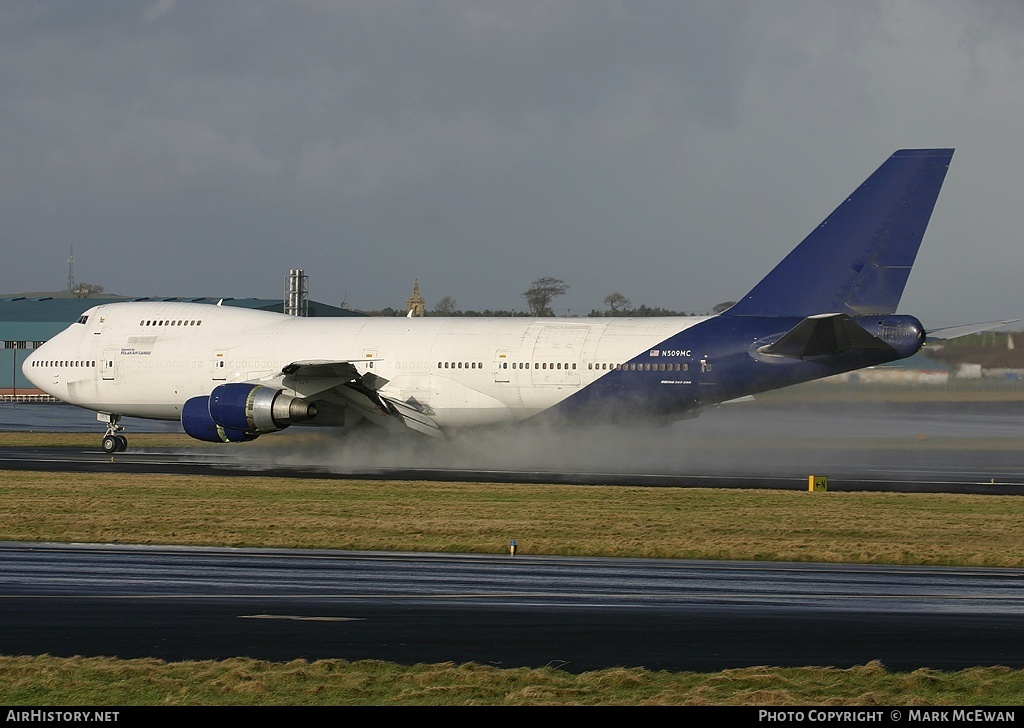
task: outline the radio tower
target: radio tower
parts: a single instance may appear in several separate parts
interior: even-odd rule
[[[71,244],[68,261],[68,291],[73,293],[75,288],[73,244],[72,246]]]

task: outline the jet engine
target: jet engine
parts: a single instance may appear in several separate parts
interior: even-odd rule
[[[286,394],[279,389],[246,383],[230,383],[216,387],[209,396],[200,396],[189,399],[182,408],[181,419],[185,432],[195,439],[211,442],[240,442],[252,440],[260,435],[281,430],[294,423],[306,421],[316,416],[317,412],[315,405],[305,400]]]

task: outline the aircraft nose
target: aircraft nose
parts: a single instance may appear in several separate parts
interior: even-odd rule
[[[55,371],[51,365],[54,352],[52,346],[45,344],[31,352],[22,363],[22,373],[29,382],[37,388],[49,394],[54,394],[50,391],[55,383]]]
[[[26,357],[22,364],[22,374],[35,386],[41,389],[39,381],[42,375],[39,365],[41,361],[40,353],[40,349],[36,349]]]

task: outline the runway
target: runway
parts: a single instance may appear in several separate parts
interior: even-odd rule
[[[946,670],[992,665],[1024,668],[1024,595],[1020,570],[587,558],[5,543],[0,545],[0,652],[7,654],[95,655],[190,660],[244,656],[275,661],[299,659],[374,659],[402,663],[471,662],[502,667],[556,667],[573,673],[624,665],[659,670],[713,671],[753,665],[849,667],[877,659],[894,671],[927,667]]]
[[[498,666],[553,666],[576,672],[623,665],[654,669],[709,671],[756,665],[849,667],[877,659],[893,670],[952,669],[992,665],[1024,668],[1024,594],[1019,570],[426,554],[325,552],[7,543],[0,546],[0,654],[98,655],[186,660],[246,656],[276,661],[328,658],[385,660],[400,663],[469,661]],[[571,431],[535,430],[468,433],[445,443],[355,437],[344,441],[296,428],[244,445],[180,450],[135,448],[112,458],[95,450],[3,448],[0,434],[0,469],[295,477],[427,479],[693,487],[806,488],[808,473],[826,474],[830,490],[887,490],[1024,495],[1024,441],[1016,402],[905,406],[872,404],[812,407],[725,407],[663,429],[593,427]]]
[[[804,490],[808,488],[808,469],[766,473],[738,472],[734,474],[696,471],[684,474],[655,472],[577,471],[481,469],[456,467],[436,468],[383,467],[342,469],[307,463],[291,464],[251,459],[226,458],[207,451],[145,450],[117,454],[115,458],[93,451],[69,448],[31,449],[0,447],[0,470],[29,470],[59,472],[122,473],[241,476],[256,474],[269,477],[336,478],[374,480],[394,480],[589,485],[611,485],[652,487]],[[961,453],[955,469],[895,464],[884,467],[875,462],[870,468],[864,464],[815,468],[810,471],[828,475],[828,489],[836,492],[871,491],[881,492],[964,493],[996,495],[1024,495],[1024,473],[1018,472],[1015,465],[998,463],[985,453]]]

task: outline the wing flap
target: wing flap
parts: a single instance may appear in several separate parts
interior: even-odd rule
[[[389,398],[382,398],[393,407],[404,422],[405,426],[426,435],[442,440],[446,439],[442,431],[433,419],[410,404]]]
[[[292,362],[281,369],[286,383],[294,388],[308,390],[311,383],[323,394],[327,390],[373,423],[395,431],[407,428],[438,439],[446,439],[441,429],[431,417],[413,404],[382,395],[379,391],[390,381],[371,372],[360,373],[351,361],[335,361],[308,360]]]

